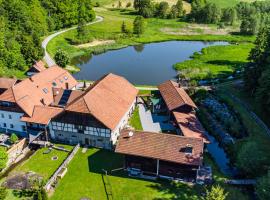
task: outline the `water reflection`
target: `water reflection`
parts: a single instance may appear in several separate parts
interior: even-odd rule
[[[190,59],[190,57],[195,52],[199,52],[203,48],[213,45],[227,45],[227,42],[211,42],[189,41],[170,41],[166,42],[136,45],[117,50],[108,51],[98,55],[91,55],[89,54],[72,59],[74,64],[81,68],[80,72],[74,74],[75,78],[82,80],[91,80],[95,81],[105,74],[112,72],[113,73],[126,77],[131,82],[135,84],[139,84],[156,85],[169,79],[173,79],[177,74],[173,67],[175,63],[184,61]]]

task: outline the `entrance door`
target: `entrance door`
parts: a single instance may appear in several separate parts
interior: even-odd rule
[[[88,138],[85,138],[85,145],[89,146],[90,145],[89,140]]]

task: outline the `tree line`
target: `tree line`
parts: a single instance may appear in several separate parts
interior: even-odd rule
[[[95,18],[95,14],[92,8],[91,1],[89,0],[0,0],[0,68],[1,70],[0,75],[4,74],[3,70],[15,69],[24,71],[36,61],[43,57],[43,50],[41,47],[41,42],[40,38],[52,31],[78,24],[81,17],[84,17],[85,22],[91,21]],[[84,9],[83,16],[79,16],[81,9]]]
[[[163,18],[177,18],[182,16],[186,13],[185,12],[183,8],[183,2],[182,0],[178,0],[176,4],[170,7],[168,3],[169,2],[163,1],[159,3],[155,3],[150,0],[134,0],[134,9],[137,10],[138,14],[146,18],[154,17]]]
[[[204,0],[190,0],[191,6],[191,13],[187,14],[183,8],[183,0],[178,0],[176,4],[170,7],[168,3],[164,1],[159,3],[154,3],[150,0],[134,0],[134,7],[138,14],[146,18],[152,17],[165,18],[176,18],[181,17],[184,21],[200,23],[215,24],[219,25],[220,29],[227,25],[235,25],[240,24],[240,30],[241,34],[248,34],[252,35],[256,34],[261,27],[270,22],[270,5],[268,1],[256,1],[252,3],[242,2],[238,3],[235,7],[221,8],[218,4]]]

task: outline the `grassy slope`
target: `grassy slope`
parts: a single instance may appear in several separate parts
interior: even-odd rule
[[[106,199],[106,195],[102,179],[102,169],[110,170],[122,167],[123,161],[121,156],[109,151],[94,149],[89,149],[84,155],[79,149],[79,151],[71,162],[69,166],[68,172],[65,176],[59,183],[54,194],[51,198],[52,200],[73,199],[79,199],[83,197],[91,198],[93,200],[97,200]],[[191,199],[189,200],[198,199],[195,190],[185,184],[171,185],[168,183],[163,183],[148,181],[140,179],[135,179],[128,177],[124,174],[119,172],[108,177],[112,187],[112,193],[114,199],[136,200],[141,199],[145,199],[149,200],[154,199],[179,199],[184,200]]]
[[[225,75],[230,73],[238,69],[242,66],[247,63],[247,58],[250,51],[253,45],[249,43],[244,44],[224,46],[214,46],[208,47],[203,49],[201,54],[195,53],[192,60],[188,60],[181,63],[177,63],[174,67],[178,70],[182,70],[187,77],[197,79],[202,79],[207,77],[211,78],[211,76],[215,77],[221,75]]]

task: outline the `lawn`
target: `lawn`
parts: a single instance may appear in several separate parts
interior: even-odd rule
[[[21,164],[12,171],[12,173],[19,172],[27,172],[32,171],[40,175],[46,180],[50,178],[50,177],[54,172],[60,165],[67,156],[68,154],[67,152],[56,150],[53,149],[49,154],[42,154],[48,149],[46,148],[42,148],[38,150],[37,150],[34,155],[33,155],[26,161]],[[73,147],[69,146],[60,144],[62,145],[60,146],[65,146],[65,148],[70,149]],[[59,158],[56,160],[52,160],[52,156],[53,157],[56,156]]]
[[[248,43],[243,43],[243,44],[223,46],[212,46],[202,49],[201,54],[196,52],[192,57],[192,59],[179,63],[175,64],[175,69],[180,70],[187,77],[193,79],[197,79],[214,78],[218,77],[227,76],[233,72],[241,68],[248,62],[247,59],[250,51],[254,44]]]
[[[238,3],[243,2],[248,2],[248,3],[256,1],[257,0],[209,0],[209,2],[212,2],[217,4],[218,5],[223,8],[228,7],[232,7],[237,5]]]
[[[52,200],[73,199],[79,199],[83,197],[90,198],[93,200],[103,200],[107,199],[102,176],[102,169],[110,171],[110,170],[122,167],[123,163],[123,156],[108,151],[96,149],[88,149],[87,153],[82,153],[80,149],[69,165],[68,172],[64,178],[60,180],[54,194],[51,198]],[[114,172],[111,176],[107,176],[112,188],[113,199],[122,200],[149,200],[153,199],[157,200],[160,199],[167,200],[171,199],[192,200],[199,199],[197,188],[192,187],[184,184],[172,184],[168,182],[155,182],[127,177],[124,172]]]
[[[143,130],[142,125],[140,119],[139,113],[139,109],[137,106],[133,113],[129,121],[129,124],[134,128],[137,130]]]

